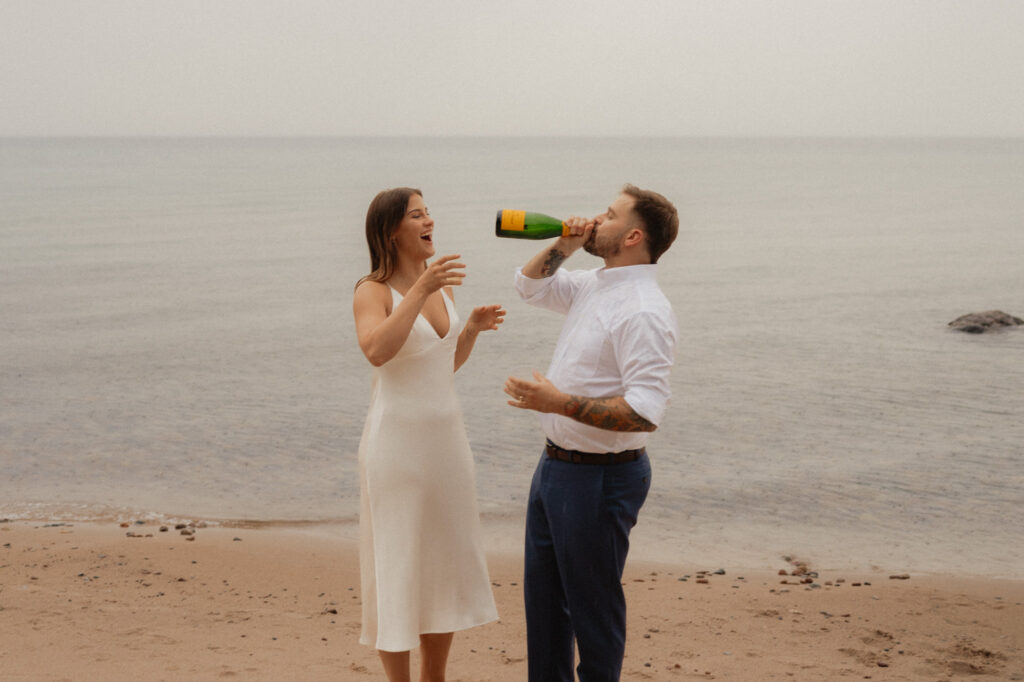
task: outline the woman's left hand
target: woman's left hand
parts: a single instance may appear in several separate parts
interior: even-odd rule
[[[467,322],[467,327],[472,333],[477,334],[484,331],[493,330],[497,330],[499,326],[503,321],[506,311],[498,304],[482,306],[474,308]]]

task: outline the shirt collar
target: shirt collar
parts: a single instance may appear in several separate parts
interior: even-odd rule
[[[657,264],[642,264],[638,265],[619,266],[611,268],[603,267],[596,271],[596,276],[600,286],[609,286],[623,282],[645,280],[656,280]]]

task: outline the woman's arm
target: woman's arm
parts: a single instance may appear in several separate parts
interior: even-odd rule
[[[456,348],[454,370],[457,371],[468,359],[474,346],[476,339],[480,332],[491,330],[497,330],[503,319],[506,312],[499,304],[475,307],[459,336]]]
[[[381,366],[394,357],[405,342],[428,297],[443,287],[460,284],[464,274],[459,269],[464,268],[463,264],[456,262],[458,255],[449,255],[440,258],[426,268],[405,294],[401,302],[388,313],[391,302],[391,296],[386,283],[367,281],[358,286],[354,295],[353,308],[359,345],[367,359],[375,366]]]
[[[366,281],[359,285],[354,296],[353,309],[358,340],[361,350],[372,365],[381,366],[394,357],[405,342],[419,313],[425,299],[407,295],[389,315],[388,310],[391,304],[391,295],[387,285],[380,282]]]

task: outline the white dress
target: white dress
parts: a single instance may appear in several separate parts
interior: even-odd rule
[[[374,370],[369,410],[359,449],[361,503],[360,508],[360,559],[362,594],[362,644],[386,651],[407,651],[419,646],[419,634],[455,632],[498,619],[484,556],[476,495],[474,465],[454,384],[454,355],[458,337],[459,321],[452,301],[442,292],[449,319],[449,333],[442,339],[423,315],[419,315],[398,355]],[[403,298],[392,288],[393,309]]]

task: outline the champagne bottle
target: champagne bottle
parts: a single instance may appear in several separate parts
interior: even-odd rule
[[[498,210],[496,220],[496,236],[501,237],[527,239],[545,239],[569,235],[569,229],[561,220],[544,214],[517,210]]]

